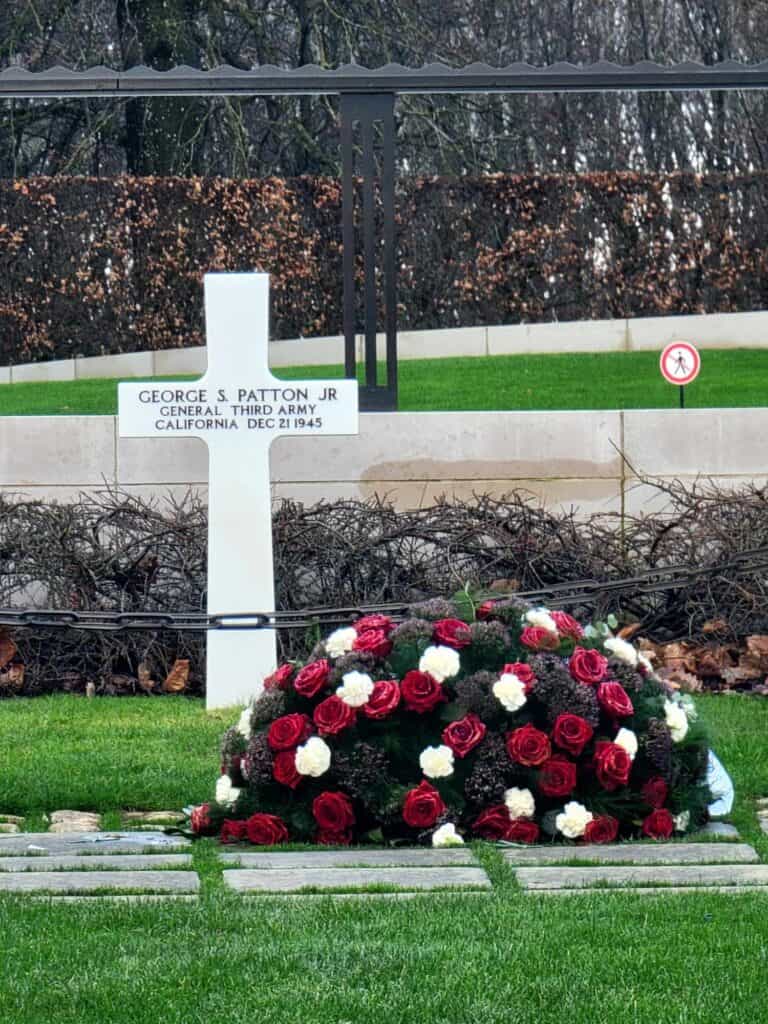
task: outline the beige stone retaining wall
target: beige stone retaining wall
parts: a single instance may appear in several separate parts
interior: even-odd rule
[[[398,352],[401,359],[524,354],[529,353],[629,351],[660,350],[671,340],[686,340],[705,348],[768,347],[768,312],[659,317],[609,321],[587,321],[462,328],[415,332],[403,331],[398,336]],[[98,377],[132,377],[203,373],[206,368],[206,349],[196,348],[81,358],[0,368],[0,383],[32,381],[70,380]],[[341,336],[271,342],[270,347],[270,365],[275,368],[287,366],[339,364],[344,362],[344,344]],[[363,358],[363,338],[357,337],[358,360]],[[384,337],[378,339],[380,358],[384,358]]]
[[[657,492],[637,482],[626,462],[645,475],[692,480],[705,475],[727,487],[768,480],[768,462],[764,439],[768,433],[768,409],[723,409],[544,412],[381,413],[361,415],[361,433],[355,437],[280,438],[272,446],[273,497],[288,497],[310,503],[325,499],[385,496],[400,508],[430,505],[439,496],[468,498],[474,493],[501,494],[515,488],[526,489],[550,507],[577,507],[582,513],[660,511],[664,505]],[[115,416],[79,416],[75,417],[0,417],[0,491],[63,501],[108,485],[145,498],[182,495],[191,486],[204,493],[207,479],[207,448],[200,440],[119,439]]]

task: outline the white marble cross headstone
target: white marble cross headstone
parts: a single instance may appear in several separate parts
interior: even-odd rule
[[[269,449],[273,438],[283,435],[355,434],[358,430],[358,386],[356,380],[280,381],[268,370],[268,275],[258,273],[206,274],[205,299],[208,369],[199,381],[136,383],[120,383],[118,391],[120,436],[129,437],[202,438],[209,447],[208,614],[272,611],[275,607],[273,565]],[[246,703],[260,689],[263,678],[276,668],[276,645],[273,630],[208,631],[206,680],[207,708]]]

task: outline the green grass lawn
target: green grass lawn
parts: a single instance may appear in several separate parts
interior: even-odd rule
[[[491,897],[435,895],[401,902],[241,900],[224,892],[210,839],[195,845],[195,864],[204,883],[200,905],[64,906],[0,899],[0,1003],[14,1024],[248,1024],[261,1019],[290,1024],[342,1024],[369,1021],[384,1024],[512,1024],[531,1021],[543,1024],[605,1024],[619,1020],[632,1024],[737,1024],[764,1019],[768,898],[750,893],[735,897],[712,894],[641,896],[596,893],[564,898],[522,895],[494,849],[484,847],[480,854],[496,886]],[[206,714],[200,700],[54,697],[0,702],[0,810],[38,815],[61,805],[102,810],[114,820],[118,807],[172,808],[210,796],[218,767],[218,737],[230,714]],[[714,745],[734,777],[739,801],[732,820],[768,860],[768,838],[758,831],[753,799],[768,792],[768,700],[712,696],[698,702],[712,730]]]
[[[403,411],[454,410],[525,410],[678,407],[679,389],[663,381],[658,368],[658,353],[642,353],[564,354],[534,356],[480,357],[401,361],[399,369],[399,408]],[[705,350],[700,377],[685,390],[687,407],[768,406],[768,350]],[[29,384],[0,385],[0,415],[85,414],[115,414],[117,404],[115,379]],[[342,366],[319,366],[282,369],[275,373],[285,379],[342,377]]]

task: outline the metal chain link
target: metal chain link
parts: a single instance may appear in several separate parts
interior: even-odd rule
[[[73,628],[83,630],[109,632],[170,629],[176,631],[291,629],[342,623],[367,614],[385,613],[397,622],[407,617],[408,604],[393,602],[334,608],[322,607],[288,611],[207,614],[203,612],[107,612],[24,608],[0,608],[0,625],[22,628]],[[546,600],[551,607],[594,603],[607,595],[630,590],[638,595],[684,588],[693,578],[719,575],[728,570],[739,569],[751,573],[768,572],[768,547],[747,550],[725,562],[702,568],[682,564],[665,567],[632,577],[600,581],[588,579],[552,585],[522,592],[515,592],[514,596],[532,602]],[[506,595],[489,592],[487,597],[501,599]]]

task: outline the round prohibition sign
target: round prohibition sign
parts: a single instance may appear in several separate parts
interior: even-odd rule
[[[670,383],[682,386],[690,383],[698,376],[701,366],[701,359],[698,351],[693,344],[682,341],[669,343],[660,354],[660,370],[665,379]]]

